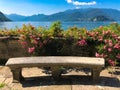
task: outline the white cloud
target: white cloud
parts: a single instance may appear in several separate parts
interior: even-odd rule
[[[98,3],[96,1],[86,2],[81,2],[73,0],[67,0],[67,3],[72,3],[74,5],[78,5],[82,6],[87,5],[94,5]]]
[[[72,0],[66,0],[68,4],[69,3],[72,3],[74,1]]]
[[[85,2],[73,1],[73,5],[95,5],[97,3],[95,1],[89,2]]]

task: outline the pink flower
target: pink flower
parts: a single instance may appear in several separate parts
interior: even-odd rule
[[[43,43],[41,43],[40,46],[41,49],[43,47]]]
[[[112,37],[116,39],[118,38],[118,36],[114,34],[112,34]]]
[[[26,42],[21,42],[22,45],[26,45],[28,43]]]
[[[27,42],[20,42],[23,48],[26,48],[27,44]]]
[[[90,35],[92,38],[95,34],[95,32],[91,32]]]
[[[108,40],[109,43],[112,43],[112,40]]]
[[[30,35],[30,38],[35,39],[37,37],[34,35]]]
[[[38,41],[34,40],[33,43],[37,45],[38,43]]]
[[[112,32],[109,30],[104,33],[106,34],[110,34]]]
[[[32,48],[28,48],[28,52],[31,53],[33,53],[35,51],[35,47],[30,47]]]
[[[110,41],[106,39],[105,38],[104,42],[107,43]]]
[[[95,55],[96,57],[101,58],[105,55],[101,54],[100,54],[96,52]]]
[[[104,26],[100,26],[99,29],[102,29],[103,27]]]
[[[96,35],[100,34],[98,33],[100,32],[95,32]]]
[[[108,60],[108,62],[111,66],[115,66],[115,61],[111,60]]]
[[[109,55],[103,55],[103,58],[105,58]]]
[[[117,53],[116,58],[120,59],[120,54],[118,54]]]
[[[120,48],[119,44],[115,44],[114,47],[115,49],[119,49]]]
[[[112,48],[108,48],[108,52],[111,52],[112,50]]]
[[[27,36],[21,35],[20,34],[20,39],[23,39],[23,41],[26,37]]]
[[[110,47],[114,46],[112,45],[114,44],[110,42],[108,43]]]
[[[95,55],[96,57],[100,57],[100,54],[96,52]]]
[[[105,35],[105,31],[103,29],[102,34]]]
[[[108,47],[106,46],[102,47],[105,49]]]
[[[87,45],[87,42],[83,39],[79,41],[78,44],[78,45],[83,46]]]
[[[98,37],[99,41],[102,41],[104,39],[102,38],[104,37],[100,36]]]

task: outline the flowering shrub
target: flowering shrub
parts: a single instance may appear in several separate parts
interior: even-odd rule
[[[20,29],[18,29],[18,31],[20,36],[19,40],[20,39],[19,41],[22,46],[26,51],[29,55],[37,55],[39,53],[38,50],[39,48],[39,50],[43,48],[42,47],[47,43],[46,39],[47,41],[47,37],[44,35],[43,30],[46,30],[44,28],[40,27],[36,28],[31,25],[25,26],[27,25],[22,25],[24,26]]]
[[[75,45],[75,41],[76,43],[76,45],[80,47],[84,47],[87,46],[87,48],[92,46],[92,45],[93,43],[96,45],[93,45],[97,49],[93,52],[95,57],[105,58],[106,62],[106,66],[107,65],[115,66],[117,62],[120,58],[120,40],[119,33],[116,34],[117,30],[115,31],[110,29],[111,26],[105,27],[101,26],[95,30],[89,31],[88,31],[85,29],[80,29],[76,27],[69,28],[69,29],[65,31],[61,31],[60,23],[55,23],[51,26],[50,30],[46,31],[45,29],[40,30],[36,30],[33,26],[29,26],[30,30],[24,31],[26,34],[25,33],[23,37],[22,35],[23,41],[21,42],[23,47],[28,49],[28,53],[36,55],[40,55],[43,49],[44,53],[44,56],[45,54],[46,56],[48,51],[52,52],[52,50],[50,51],[50,49],[46,49],[49,47],[53,49],[53,52],[55,48],[57,51],[53,53],[57,53],[58,50],[59,52],[64,47],[65,43],[66,42],[59,43],[57,47],[58,40],[57,42],[56,40],[54,44],[50,44],[51,38],[56,39],[54,38],[58,37],[66,38],[66,41],[68,37],[70,39],[68,40],[74,41],[70,44]],[[47,54],[49,55],[53,55],[55,54]],[[114,24],[111,25],[114,26]],[[53,47],[50,46],[53,45]],[[71,54],[75,55],[72,53],[71,53]],[[60,40],[59,38],[57,39]],[[52,41],[53,42],[54,42],[54,40]],[[23,29],[25,30],[25,28]],[[61,43],[61,47],[60,45]],[[92,50],[93,48],[90,50]],[[57,28],[54,28],[55,27]]]
[[[112,66],[114,66],[118,63],[115,61],[119,61],[120,57],[119,58],[120,52],[120,39],[118,35],[118,34],[115,33],[115,32],[111,30],[106,30],[105,32],[104,28],[100,27],[100,30],[102,30],[98,32],[96,31],[87,33],[90,39],[91,38],[92,39],[100,42],[97,46],[96,44],[97,51],[95,55],[97,57],[101,57],[105,58],[106,62],[106,64],[108,64]]]
[[[29,24],[30,25],[23,25],[23,27],[16,30],[4,30],[0,31],[0,36],[4,36],[3,35],[7,36],[11,36],[11,35],[20,37],[19,41],[22,46],[30,56],[33,55],[37,56],[44,55],[66,55],[89,56],[94,56],[102,58],[105,58],[106,64],[107,65],[115,66],[117,63],[117,61],[120,62],[120,25],[115,23],[110,24],[112,25],[106,26],[100,26],[100,27],[93,30],[89,31],[84,28],[71,27],[67,30],[63,30],[61,27],[61,23],[58,21],[59,22],[55,22],[49,27],[51,28],[45,27],[35,27]],[[83,52],[87,51],[86,52],[86,53]],[[86,54],[88,55],[85,55]]]

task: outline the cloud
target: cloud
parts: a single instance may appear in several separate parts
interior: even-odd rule
[[[66,0],[68,4],[69,3],[72,3],[74,1],[72,0]]]
[[[82,5],[80,6],[87,5],[95,5],[97,3],[95,1],[89,2],[83,2],[73,1],[73,5]]]
[[[66,0],[68,4],[69,3],[72,3],[70,4],[77,5],[84,6],[87,5],[85,6],[90,5],[94,5],[98,3],[96,1],[86,2],[81,2],[73,0]]]

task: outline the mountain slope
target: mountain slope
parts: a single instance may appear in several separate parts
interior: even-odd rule
[[[0,14],[0,22],[5,21],[10,21],[10,19],[8,19],[1,11]]]
[[[120,19],[120,11],[113,9],[109,9],[93,8],[87,8],[83,9],[76,9],[70,10],[70,9],[65,11],[56,13],[54,14],[48,15],[40,14],[36,15],[28,16],[27,17],[18,15],[20,17],[14,16],[14,18],[9,16],[12,16],[10,15],[6,16],[9,17],[11,20],[16,21],[54,21],[58,20],[63,21],[117,21],[115,20],[119,21]]]
[[[47,16],[43,14],[37,14],[39,15],[35,15],[29,16],[23,19],[25,21],[40,21]]]
[[[12,14],[8,15],[6,13],[6,17],[14,21],[23,21],[25,17],[26,18],[28,16],[24,16],[16,14]]]

